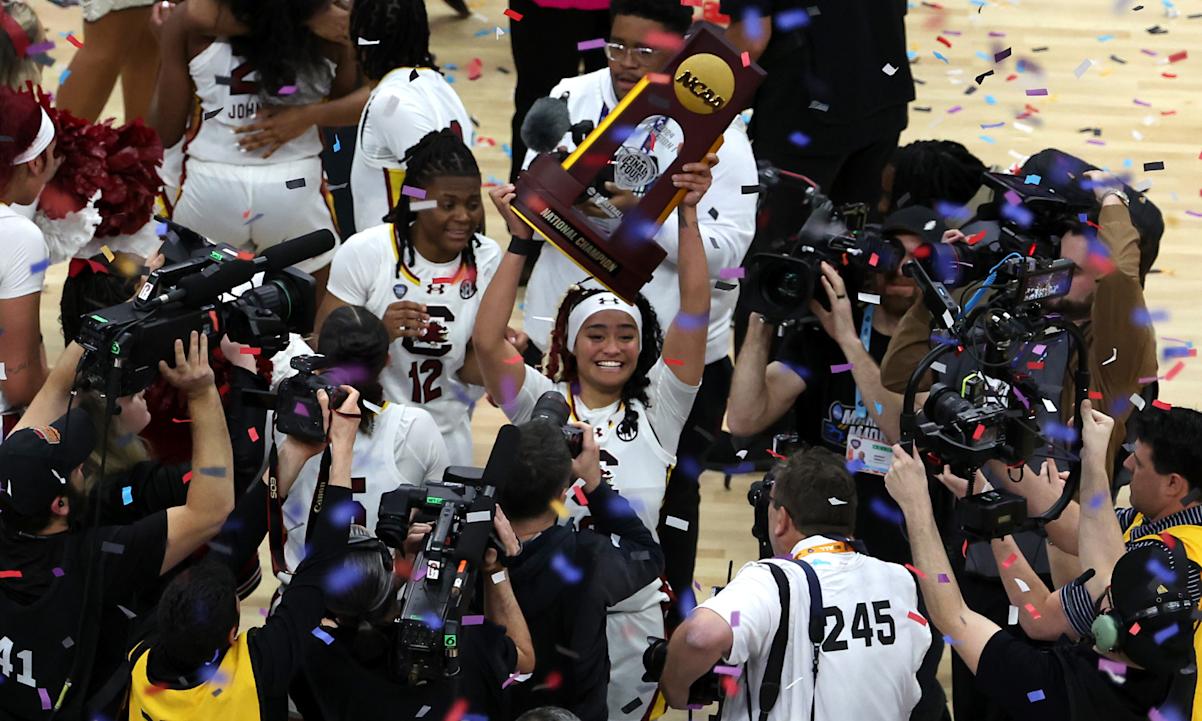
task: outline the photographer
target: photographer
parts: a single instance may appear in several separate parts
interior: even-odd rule
[[[1075,323],[1084,334],[1091,382],[1090,393],[1100,410],[1115,419],[1114,433],[1108,452],[1108,467],[1113,467],[1115,455],[1126,436],[1125,419],[1131,408],[1130,396],[1141,392],[1145,381],[1157,375],[1155,340],[1150,324],[1142,319],[1147,312],[1139,276],[1140,260],[1139,234],[1131,222],[1125,195],[1114,178],[1099,171],[1089,171],[1084,182],[1091,183],[1099,206],[1097,242],[1092,239],[1093,233],[1072,219],[1065,219],[1058,244],[1059,256],[1077,264],[1067,296],[1046,301],[1045,308]],[[932,317],[925,304],[917,301],[903,317],[880,367],[883,386],[896,393],[904,392],[912,371],[931,347]],[[1057,423],[1066,425],[1072,410],[1072,385],[1061,381],[1070,371],[1067,344],[1054,339],[1046,344],[1047,356],[1039,359],[1039,368],[1030,374],[1038,380],[1061,391],[1055,402]]]
[[[138,590],[150,586],[216,534],[234,502],[230,439],[207,358],[207,338],[193,333],[186,358],[182,341],[176,340],[174,368],[161,361],[160,372],[171,384],[189,393],[196,475],[188,486],[186,504],[155,512],[131,525],[98,527],[91,523],[82,466],[94,447],[94,428],[85,411],[77,409],[53,422],[38,426],[52,402],[36,397],[22,423],[0,450],[2,536],[0,540],[0,567],[10,571],[0,582],[0,636],[11,641],[4,659],[20,659],[19,676],[0,686],[0,706],[18,718],[42,718],[53,706],[66,718],[83,717],[88,698],[120,663],[120,652],[99,642],[101,615],[112,611]]]
[[[1055,720],[1140,719],[1151,717],[1175,718],[1181,708],[1166,702],[1177,674],[1192,662],[1192,629],[1188,563],[1182,544],[1148,545],[1123,552],[1106,489],[1107,449],[1112,431],[1112,420],[1091,408],[1088,401],[1083,404],[1084,423],[1083,476],[1092,492],[1101,491],[1093,518],[1081,522],[1079,542],[1087,569],[1080,579],[1099,615],[1086,636],[1092,645],[1059,644],[1049,649],[1039,649],[966,606],[931,515],[926,471],[916,451],[912,456],[895,445],[893,466],[885,478],[889,490],[905,514],[916,571],[933,623],[944,633],[973,676],[978,689],[1014,718]],[[1013,586],[1046,593],[1020,554],[1011,559],[1008,581],[1025,577],[1027,582]],[[1016,603],[1024,603],[1024,595],[1008,589]]]
[[[515,477],[501,489],[499,500],[521,545],[521,552],[509,562],[509,574],[521,612],[532,621],[531,632],[536,663],[532,677],[510,689],[514,714],[546,705],[562,706],[586,721],[604,721],[636,710],[608,708],[606,698],[611,656],[607,641],[607,615],[619,604],[656,579],[663,567],[663,555],[651,533],[623,496],[601,478],[600,451],[592,426],[577,421],[572,424],[582,429],[582,451],[572,459],[561,429],[542,419],[520,424],[521,444]],[[574,478],[584,479],[584,486],[575,486],[575,499],[591,511],[592,528],[578,530],[570,523],[560,525],[557,509],[563,509]],[[645,636],[637,644],[646,647]]]
[[[346,545],[351,513],[351,461],[360,412],[358,391],[342,385],[347,397],[339,409],[329,409],[325,391],[316,394],[327,437],[320,443],[303,443],[290,438],[280,450],[278,466],[272,468],[269,477],[245,494],[213,545],[214,557],[182,573],[167,586],[156,612],[157,635],[131,652],[130,718],[209,718],[221,713],[233,713],[238,719],[287,719],[287,687],[301,661],[306,638],[320,619],[324,608],[323,583],[330,569],[329,560]],[[314,510],[312,551],[298,569],[281,601],[264,626],[238,634],[239,610],[231,568],[239,566],[255,551],[267,529],[267,516],[263,511],[276,487],[289,487],[306,460],[328,448],[331,456],[330,481],[322,505]]]
[[[362,306],[340,306],[325,319],[318,341],[318,350],[330,365],[321,370],[322,375],[336,385],[346,383],[360,391],[362,416],[356,436],[351,471],[355,523],[371,529],[376,527],[381,495],[402,485],[423,486],[426,480],[441,478],[447,464],[447,450],[434,419],[422,408],[385,402],[379,378],[389,361],[390,336],[379,319]],[[287,538],[283,549],[286,568],[277,568],[276,572],[285,584],[304,558],[308,535],[308,521],[314,496],[324,484],[321,475],[321,457],[306,462],[290,492],[280,493],[286,499],[281,509]],[[276,430],[273,437],[278,445],[283,443],[284,435]]]
[[[931,629],[913,620],[919,607],[915,583],[904,568],[857,553],[850,539],[856,525],[856,485],[839,458],[824,448],[811,448],[793,454],[777,472],[769,488],[768,529],[777,558],[747,565],[727,587],[700,605],[671,638],[661,686],[670,706],[686,708],[692,683],[719,662],[742,669],[740,682],[746,687],[728,695],[722,719],[908,719],[921,694],[916,675],[931,642]],[[871,694],[854,680],[872,680]],[[816,640],[813,626],[817,618],[823,630]]]
[[[915,284],[896,271],[869,274],[872,285],[864,289],[879,299],[879,304],[863,302],[848,290],[838,270],[823,261],[821,268],[821,286],[830,310],[811,299],[809,308],[820,322],[793,330],[780,342],[773,356],[774,326],[757,313],[738,352],[727,412],[727,424],[735,437],[755,437],[792,409],[799,442],[824,446],[843,456],[855,473],[860,500],[855,523],[870,555],[891,562],[908,563],[904,539],[896,525],[886,520],[894,511],[881,481],[889,466],[889,444],[898,438],[901,396],[882,387],[878,364],[884,356],[900,319],[916,296]],[[944,229],[937,215],[928,209],[914,206],[889,216],[881,231],[904,247],[906,259],[922,242],[938,243]]]
[[[326,591],[327,616],[319,627],[334,640],[313,639],[307,645],[302,677],[293,687],[292,696],[304,718],[347,721],[375,717],[383,707],[396,719],[423,717],[442,719],[462,703],[463,713],[491,719],[512,719],[505,686],[513,675],[533,672],[535,666],[530,634],[496,550],[487,549],[483,564],[484,614],[478,621],[461,626],[458,643],[461,670],[454,677],[412,686],[389,670],[399,640],[395,618],[400,609],[396,601],[398,589],[407,579],[394,575],[393,551],[360,526],[352,526],[350,544],[327,578]],[[400,568],[410,568],[432,526],[415,522],[395,563]],[[494,520],[496,532],[504,542],[507,555],[517,555],[520,546],[500,508]]]

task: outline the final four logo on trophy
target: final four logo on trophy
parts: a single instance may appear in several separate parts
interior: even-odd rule
[[[754,63],[744,67],[739,53],[713,32],[703,28],[691,36],[661,72],[643,77],[591,133],[574,125],[569,138],[578,145],[565,159],[550,152],[538,156],[518,178],[513,206],[519,217],[615,293],[631,302],[667,254],[652,238],[686,193],[662,178],[678,173],[684,164],[699,161],[719,148],[725,131],[739,111],[747,107],[766,73]]]

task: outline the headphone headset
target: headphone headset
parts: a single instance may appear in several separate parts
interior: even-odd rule
[[[1122,651],[1127,634],[1123,632],[1130,624],[1144,619],[1175,613],[1192,605],[1186,593],[1179,591],[1174,594],[1174,599],[1163,601],[1158,595],[1156,604],[1140,610],[1125,618],[1113,607],[1105,613],[1098,614],[1091,625],[1091,634],[1097,649],[1108,652]],[[1179,539],[1174,538],[1172,543],[1164,543],[1169,549],[1174,569],[1188,569],[1188,558],[1184,549],[1184,543]],[[1107,594],[1111,593],[1108,587]]]
[[[381,540],[377,537],[365,532],[364,535],[351,535],[347,544],[347,554],[362,551],[375,551],[379,554],[382,565],[388,572],[390,578],[394,571],[394,561],[392,550]],[[390,582],[375,600],[368,612],[373,612],[382,607],[387,602],[393,588]]]

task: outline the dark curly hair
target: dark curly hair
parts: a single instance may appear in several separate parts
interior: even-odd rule
[[[350,40],[355,46],[360,69],[371,80],[379,80],[397,67],[428,67],[438,70],[429,48],[430,30],[424,0],[356,0],[353,4],[350,19]],[[371,44],[360,44],[359,38],[366,40]]]
[[[405,184],[424,189],[436,178],[444,176],[480,178],[481,174],[473,154],[452,129],[446,128],[426,134],[417,144],[407,150],[404,159],[406,166]],[[411,209],[411,197],[402,194],[394,208],[383,220],[393,225],[398,247],[397,276],[401,274],[400,264],[405,261],[412,265],[416,262],[415,249],[410,235],[410,226],[417,217]],[[463,251],[463,260],[470,278],[475,278],[476,264],[473,250],[481,243],[474,237]],[[482,227],[475,232],[483,232]]]
[[[169,583],[163,592],[156,610],[159,638],[154,647],[154,653],[162,655],[170,668],[183,674],[191,673],[220,655],[229,646],[228,633],[239,624],[239,615],[235,576],[227,567],[212,559],[206,559],[182,572]]]
[[[677,0],[612,0],[611,5],[611,23],[613,18],[620,15],[633,16],[657,22],[664,26],[667,30],[683,36],[688,32],[692,23],[692,9]]]
[[[625,407],[625,416],[622,422],[637,430],[638,416],[631,408],[631,401],[638,400],[646,407],[652,405],[646,392],[649,384],[648,373],[658,361],[662,350],[663,336],[657,315],[647,298],[641,292],[636,299],[636,304],[642,316],[642,326],[639,355],[634,373],[623,386],[621,398]],[[567,382],[575,387],[578,383],[578,367],[573,351],[565,347],[567,332],[568,319],[573,309],[587,298],[608,291],[598,288],[585,288],[575,285],[570,288],[560,304],[550,338],[550,345],[544,361],[545,373],[552,381]]]
[[[894,176],[890,202],[893,210],[912,205],[920,205],[933,208],[941,201],[963,206],[980,190],[987,166],[960,143],[948,140],[922,140],[910,143],[895,150],[890,162],[894,169]]]
[[[297,84],[297,79],[317,72],[321,65],[320,39],[305,25],[316,13],[328,6],[329,0],[220,0],[231,12],[235,19],[250,30],[246,34],[229,38],[234,55],[244,58],[253,65],[257,72],[261,95],[265,97],[276,95],[281,87]]]
[[[339,366],[355,366],[346,382],[360,392],[361,416],[360,429],[369,436],[374,426],[375,414],[361,404],[364,400],[380,407],[384,402],[384,391],[378,379],[379,374],[387,364],[390,341],[387,331],[380,319],[361,306],[341,306],[329,314],[322,327],[318,342],[318,352],[332,360]]]

